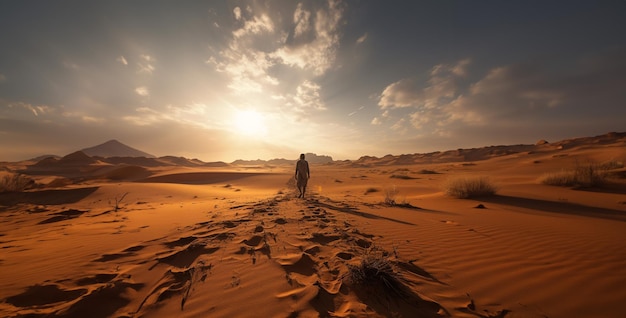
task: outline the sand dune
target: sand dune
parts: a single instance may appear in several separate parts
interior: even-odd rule
[[[306,199],[296,198],[290,165],[269,168],[152,166],[90,162],[72,165],[72,173],[49,160],[30,170],[40,187],[21,192],[0,193],[0,316],[13,317],[622,317],[626,300],[626,182],[622,173],[626,150],[621,133],[601,137],[544,144],[508,152],[495,147],[438,154],[438,159],[422,155],[364,157],[357,161],[311,166],[310,192]],[[540,183],[542,176],[592,161],[609,167],[610,177],[604,185],[588,188],[557,187]],[[448,179],[460,176],[488,176],[498,187],[497,194],[473,199],[456,199],[445,195],[442,186]],[[77,154],[74,162],[86,159]]]

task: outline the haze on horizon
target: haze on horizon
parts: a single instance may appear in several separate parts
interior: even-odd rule
[[[114,139],[157,156],[176,155],[208,161],[245,159],[296,158],[302,151],[330,155],[337,159],[355,159],[361,156],[426,152],[501,144],[532,143],[540,139],[555,140],[624,130],[626,122],[626,36],[626,1],[530,1],[518,2],[482,1],[233,1],[0,1],[0,160],[17,161],[45,154],[63,154]]]

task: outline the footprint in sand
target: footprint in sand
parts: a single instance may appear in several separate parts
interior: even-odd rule
[[[109,273],[102,273],[100,274],[95,274],[95,275],[82,278],[75,281],[76,285],[81,286],[97,284],[107,283],[109,282],[118,276],[117,274]]]
[[[78,217],[84,213],[88,212],[89,211],[84,211],[73,209],[69,209],[64,211],[50,214],[52,217],[49,218],[38,223],[39,224],[45,224],[54,223],[67,220],[73,219]]]
[[[164,243],[163,244],[171,248],[175,247],[182,246],[189,244],[197,239],[197,237],[193,236],[190,236],[186,237],[182,237],[177,240]]]
[[[361,239],[360,238],[355,241],[355,242],[359,247],[364,248],[366,249],[371,247],[372,246],[372,242],[367,240]]]
[[[350,260],[352,259],[354,255],[352,253],[344,252],[338,252],[335,256],[344,260]]]
[[[326,245],[341,238],[341,236],[337,235],[328,235],[321,233],[313,233],[311,238],[307,239],[310,241],[324,245]]]
[[[138,246],[133,246],[128,248],[124,250],[120,253],[106,254],[101,255],[101,257],[93,261],[98,262],[107,262],[122,258],[136,255],[135,251],[136,252],[145,248],[145,246],[141,245],[136,245]]]
[[[23,293],[6,298],[5,301],[17,307],[22,307],[41,306],[61,302],[67,302],[75,299],[87,293],[87,289],[79,288],[81,289],[66,290],[59,287],[59,285],[52,284],[50,285],[36,285],[28,287]]]
[[[248,239],[244,239],[241,243],[243,243],[249,246],[254,247],[258,246],[261,242],[263,239],[263,237],[258,235],[255,235]]]
[[[150,268],[150,269],[154,268],[157,264],[163,263],[171,265],[180,268],[186,268],[190,266],[200,255],[211,254],[219,250],[219,247],[207,247],[201,244],[192,244],[187,247],[181,250],[164,257],[157,258],[157,263]]]
[[[281,258],[278,258],[277,262],[282,265],[286,272],[289,273],[294,272],[303,275],[307,276],[311,276],[317,273],[317,264],[315,260],[310,255],[306,253],[300,254],[288,255]]]
[[[287,221],[283,218],[278,218],[273,221],[277,224],[283,225],[287,223]]]

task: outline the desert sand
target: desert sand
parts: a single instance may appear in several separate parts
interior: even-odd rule
[[[112,164],[79,156],[65,166],[43,162],[4,163],[4,173],[23,170],[43,186],[21,192],[0,193],[0,317],[623,317],[626,312],[626,180],[623,167],[613,169],[607,185],[591,188],[558,187],[540,183],[541,176],[586,162],[623,162],[626,158],[626,137],[611,135],[531,146],[487,147],[464,152],[460,150],[427,155],[372,157],[312,166],[307,198],[296,198],[292,166],[228,166],[218,167],[141,166],[141,162]],[[444,191],[445,181],[454,176],[488,176],[498,189],[495,195],[466,199],[451,198]],[[380,272],[358,272],[364,263],[377,265]],[[379,278],[358,282],[357,274]],[[384,203],[391,196],[397,204]]]

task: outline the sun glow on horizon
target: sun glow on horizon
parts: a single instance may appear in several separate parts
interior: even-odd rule
[[[248,136],[265,136],[268,130],[264,116],[260,113],[256,111],[252,110],[247,110],[243,111],[237,111],[234,117],[234,128],[237,133]]]

